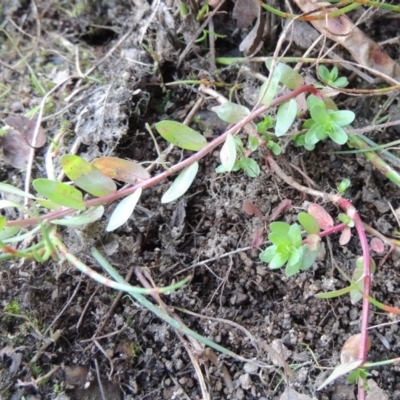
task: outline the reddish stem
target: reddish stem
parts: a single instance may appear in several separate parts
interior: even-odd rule
[[[339,205],[354,222],[360,241],[362,251],[364,266],[364,291],[362,307],[362,315],[361,338],[359,358],[364,363],[366,362],[368,350],[368,329],[370,305],[369,296],[371,281],[370,256],[369,248],[363,224],[360,217],[351,203],[347,200],[337,195],[324,193],[301,185],[292,178],[285,174],[272,157],[271,154],[266,154],[266,161],[273,171],[283,180],[291,186],[302,192],[328,200]],[[363,383],[360,379],[358,390],[359,396],[359,400],[365,399],[365,391],[363,387]]]
[[[89,200],[85,202],[86,208],[108,203],[117,200],[135,192],[139,188],[145,189],[154,186],[171,175],[198,161],[207,155],[216,147],[224,142],[228,134],[234,134],[245,125],[268,110],[270,108],[278,105],[295,97],[304,92],[309,92],[319,96],[319,92],[314,86],[308,85],[302,85],[302,86],[275,99],[271,103],[269,107],[262,106],[252,112],[244,119],[232,127],[220,136],[209,143],[203,149],[181,162],[173,166],[169,169],[150,179],[135,185],[135,186],[122,189],[114,193],[101,197]],[[7,221],[6,226],[26,226],[37,225],[40,221],[52,221],[77,211],[74,209],[67,208],[52,212],[38,218],[19,219],[12,221]]]

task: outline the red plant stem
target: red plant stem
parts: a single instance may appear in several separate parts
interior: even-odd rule
[[[322,238],[323,237],[328,236],[334,233],[341,231],[348,226],[346,223],[342,223],[337,225],[324,230],[325,231],[320,232],[319,236]]]
[[[135,192],[139,188],[145,189],[154,186],[171,175],[187,167],[203,158],[215,148],[224,142],[228,134],[234,134],[245,125],[268,110],[268,108],[276,106],[295,97],[304,92],[309,92],[317,96],[321,96],[319,92],[314,86],[308,85],[302,85],[302,86],[275,99],[271,103],[269,107],[262,106],[252,112],[244,119],[232,127],[220,136],[215,139],[202,149],[188,158],[156,176],[134,186],[122,189],[114,193],[101,197],[89,200],[85,202],[86,208],[108,203],[117,200]],[[40,221],[49,221],[60,218],[69,214],[78,211],[70,208],[63,209],[52,212],[38,218],[33,218],[19,219],[12,221],[7,221],[6,226],[25,226],[37,225]]]
[[[369,296],[371,281],[370,256],[369,248],[363,224],[359,215],[351,203],[338,195],[325,193],[303,186],[298,183],[292,178],[287,175],[278,165],[272,157],[271,154],[266,154],[266,161],[273,171],[285,182],[299,191],[331,201],[339,205],[354,222],[360,241],[362,251],[364,266],[364,288],[362,310],[361,340],[359,358],[364,363],[366,362],[368,350],[368,330],[370,305]],[[361,400],[365,399],[365,391],[363,387],[363,383],[360,379],[358,391],[359,395],[358,399]]]

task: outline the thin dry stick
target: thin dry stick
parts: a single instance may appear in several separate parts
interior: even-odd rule
[[[97,336],[104,328],[114,313],[116,308],[125,292],[119,291],[109,310],[101,323],[96,330],[91,339],[87,339],[91,341],[92,341],[96,339],[100,339]],[[133,274],[135,266],[131,266],[126,276],[125,277],[125,282],[129,282]],[[93,341],[91,344],[87,346],[84,350],[85,351],[89,350],[94,345]]]
[[[59,314],[53,319],[52,323],[48,326],[43,335],[45,338],[51,329],[66,310],[68,308],[72,301],[75,297],[79,289],[82,282],[82,276],[81,276],[77,285],[73,293]]]
[[[114,370],[114,367],[113,360],[109,357],[107,353],[97,340],[95,340],[93,341],[96,346],[103,354],[108,360],[110,363],[110,367],[111,365],[110,372],[108,373],[108,377],[110,381]]]
[[[210,18],[209,23],[209,35],[208,33],[209,39],[209,48],[210,60],[211,68],[214,70],[216,67],[216,56],[215,49],[214,22],[213,18]]]
[[[101,287],[102,286],[98,286],[94,291],[87,302],[81,314],[75,329],[78,331],[81,324],[91,303],[93,299],[97,294]]]
[[[105,395],[104,391],[100,374],[98,363],[96,357],[94,360],[96,372],[97,380],[100,391],[102,398],[102,400],[107,400],[106,396]]]
[[[203,395],[203,399],[210,399],[210,397],[205,384],[204,377],[202,373],[197,359],[179,331],[176,331],[182,342],[194,366]],[[175,320],[179,321],[182,325],[186,326],[182,320],[175,312],[171,312],[170,308],[169,308],[161,298],[159,294],[153,293],[152,296],[157,302],[164,311],[168,312]],[[142,274],[142,271],[136,267],[135,273],[137,277],[141,283],[144,287],[151,288],[155,287],[155,285],[147,271],[143,270],[152,284],[150,285],[146,279]],[[188,339],[196,353],[200,354],[203,352],[203,348],[196,339],[192,337],[187,335]]]
[[[38,386],[41,382],[50,378],[54,373],[60,369],[60,366],[57,366],[52,369],[46,374],[28,382],[24,382],[18,379],[18,386],[21,387],[33,386],[36,390],[38,390]]]
[[[259,355],[259,349],[258,347],[256,338],[245,328],[239,324],[233,321],[220,318],[210,317],[212,316],[202,315],[182,308],[176,307],[174,307],[184,313],[195,316],[202,319],[206,319],[215,321],[219,323],[226,324],[232,326],[237,329],[243,332],[249,339],[251,344],[253,345]]]

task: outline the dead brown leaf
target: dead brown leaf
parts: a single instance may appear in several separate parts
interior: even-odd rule
[[[378,44],[371,39],[365,33],[355,26],[351,19],[344,15],[333,18],[327,18],[318,20],[310,21],[313,26],[321,33],[325,35],[330,39],[341,45],[347,49],[355,60],[362,65],[382,73],[400,82],[400,65],[388,56]],[[317,3],[312,0],[295,0],[295,2],[304,13],[311,13],[318,10],[321,10],[317,12],[327,14],[337,9],[330,7],[330,3],[322,2]],[[325,6],[329,6],[326,10],[321,7]]]
[[[14,116],[6,118],[5,122],[13,129],[9,129],[4,136],[0,137],[0,145],[3,149],[3,153],[5,161],[14,167],[20,169],[26,166],[34,140],[34,136],[36,125],[36,120],[31,120],[21,115],[22,116]],[[40,126],[36,139],[35,148],[40,148],[46,143],[46,135],[44,130]]]
[[[260,6],[257,0],[237,0],[234,7],[232,16],[237,22],[236,24],[238,28],[242,29],[246,28],[252,24],[255,19],[259,14],[260,10]]]

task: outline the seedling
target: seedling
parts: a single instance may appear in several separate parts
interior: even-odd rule
[[[320,77],[324,83],[330,86],[341,88],[346,87],[349,83],[346,77],[338,77],[338,69],[335,65],[330,72],[327,67],[321,64],[318,68],[318,72]]]
[[[348,139],[348,135],[342,128],[351,124],[355,118],[354,112],[348,110],[336,111],[327,108],[327,107],[323,100],[311,94],[307,99],[307,105],[310,112],[311,118],[305,122],[303,127],[308,130],[303,139],[302,135],[296,142],[303,145],[307,150],[313,150],[318,142],[329,138],[336,143],[341,145],[346,143]]]
[[[291,276],[302,270],[306,270],[310,268],[314,262],[319,252],[319,236],[318,238],[319,229],[317,222],[310,214],[302,213],[297,217],[300,223],[308,234],[307,239],[303,242],[300,228],[298,224],[294,224],[290,225],[283,222],[273,222],[270,226],[271,232],[268,237],[273,245],[268,247],[260,254],[260,259],[269,264],[270,269],[275,269],[280,268],[286,264],[285,272],[287,276]]]
[[[346,178],[347,179],[342,180],[338,186],[337,185],[337,189],[339,193],[339,194],[344,195],[346,191],[350,186],[351,185],[351,181],[350,180]]]

